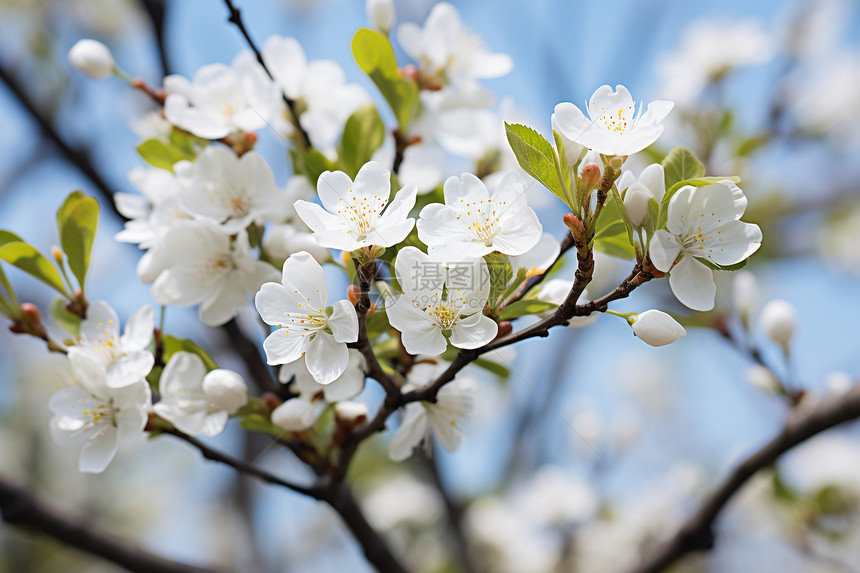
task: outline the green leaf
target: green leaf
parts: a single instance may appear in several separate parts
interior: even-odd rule
[[[190,339],[182,339],[167,335],[162,335],[161,339],[163,351],[162,356],[165,365],[175,353],[181,351],[189,352],[198,355],[202,360],[208,372],[218,368],[217,364],[208,353]]]
[[[670,188],[680,181],[698,178],[705,176],[705,167],[692,151],[686,148],[680,146],[672,149],[662,162],[664,168],[666,188]]]
[[[660,206],[660,210],[656,226],[657,229],[665,227],[668,214],[668,206],[671,199],[683,186],[691,185],[698,188],[725,180],[729,180],[736,184],[740,182],[740,178],[736,176],[709,176],[707,177],[700,177],[693,179],[682,180],[677,182],[668,188],[661,201]]]
[[[239,426],[246,430],[270,434],[279,438],[284,435],[284,430],[272,423],[270,419],[259,413],[250,413],[240,419]]]
[[[573,189],[574,185],[572,177],[572,170],[567,157],[566,148],[563,138],[557,131],[553,130],[553,135],[556,146],[557,156],[559,159],[559,165],[562,176],[562,180],[565,188],[569,190]]]
[[[635,257],[635,250],[631,243],[627,225],[622,215],[618,201],[614,198],[607,201],[600,214],[595,231],[594,246],[598,251],[614,256],[629,259]]]
[[[146,162],[152,166],[172,172],[174,164],[182,160],[192,160],[195,158],[194,154],[185,151],[167,142],[157,139],[149,139],[138,145],[136,149],[140,155]]]
[[[75,191],[69,195],[57,213],[58,232],[63,250],[67,256],[69,267],[83,290],[88,269],[99,216],[99,205],[95,198],[86,196],[82,191]]]
[[[719,265],[708,260],[707,259],[695,257],[698,261],[704,264],[708,267],[713,270],[720,271],[727,271],[732,272],[740,270],[746,267],[749,263],[749,258],[743,260],[737,263],[730,265]]]
[[[351,178],[355,177],[361,167],[368,162],[383,143],[385,135],[385,126],[376,109],[371,103],[354,112],[347,120],[343,131],[340,158],[346,172]]]
[[[409,123],[419,107],[418,88],[416,83],[399,75],[395,55],[390,42],[386,36],[373,30],[362,28],[357,31],[352,42],[352,51],[355,59],[359,66],[371,79],[378,88],[390,106],[397,120],[400,132],[404,134],[408,132]]]
[[[534,130],[524,125],[505,123],[507,138],[521,168],[545,186],[571,208],[575,209],[570,199],[565,196],[559,177],[560,167],[553,147],[544,137]]]
[[[13,242],[25,242],[22,238],[15,234],[9,231],[4,230],[0,230],[0,247],[8,243]]]
[[[472,364],[482,368],[502,378],[507,378],[510,374],[510,369],[496,362],[487,359],[477,358]]]
[[[385,311],[381,309],[378,309],[367,316],[366,322],[366,326],[368,337],[372,340],[389,331],[391,328]]]
[[[527,315],[539,314],[555,308],[559,305],[535,299],[529,299],[516,301],[505,307],[501,312],[499,316],[499,320],[510,320]]]
[[[523,282],[527,280],[528,269],[524,267],[520,267],[516,270],[516,274],[511,282],[509,287],[501,294],[500,299],[503,301],[508,299],[517,289]]]
[[[58,326],[71,335],[76,338],[78,337],[79,329],[82,319],[77,315],[66,310],[66,300],[62,298],[57,298],[50,304],[50,314]]]
[[[190,133],[177,128],[173,127],[168,137],[171,145],[187,157],[195,158],[200,151],[208,145],[208,140],[196,136]]]
[[[502,255],[496,253],[492,253],[484,256],[484,260],[486,261],[490,276],[490,292],[488,302],[491,309],[495,310],[499,298],[509,282],[513,277],[513,271],[509,259]]]
[[[318,179],[321,174],[326,171],[331,171],[336,168],[328,159],[328,158],[315,148],[311,148],[303,152],[298,152],[293,155],[294,168],[307,177],[312,187],[316,188]]]
[[[21,241],[11,241],[0,246],[0,258],[26,272],[56,290],[64,296],[68,296],[58,271],[35,247]]]

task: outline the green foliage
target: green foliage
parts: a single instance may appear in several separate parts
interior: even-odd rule
[[[208,353],[190,339],[182,339],[167,335],[162,335],[161,339],[163,351],[162,358],[165,364],[169,362],[170,358],[177,352],[183,351],[192,353],[198,355],[202,360],[207,370],[210,371],[218,368],[217,364]]]
[[[385,132],[385,126],[376,109],[371,103],[357,110],[347,119],[342,136],[340,157],[344,170],[351,178],[355,177],[361,167],[371,159],[373,154],[383,143]]]
[[[372,340],[389,331],[391,328],[385,311],[381,309],[378,309],[372,313],[367,315],[366,325],[368,337]]]
[[[82,191],[75,191],[69,195],[57,212],[57,218],[58,232],[62,248],[66,255],[69,267],[83,290],[86,276],[90,262],[91,253],[99,218],[99,204],[94,198],[86,196]]]
[[[521,316],[532,315],[542,313],[557,308],[556,304],[535,299],[525,299],[516,301],[505,307],[499,315],[499,320],[512,320]]]
[[[172,172],[174,164],[183,160],[193,161],[196,155],[171,143],[158,139],[150,139],[143,142],[136,148],[142,159],[152,166]]]
[[[357,31],[352,42],[352,51],[355,59],[359,66],[371,79],[378,88],[390,106],[395,116],[401,133],[407,133],[409,124],[419,105],[418,92],[418,87],[416,83],[399,75],[397,64],[394,52],[390,42],[386,36],[373,30],[362,28]]]
[[[241,410],[238,414],[240,417],[239,426],[244,429],[251,431],[265,433],[272,435],[279,438],[284,435],[284,430],[272,423],[269,418],[258,412],[251,412],[243,414]]]
[[[507,378],[510,374],[510,369],[494,361],[484,358],[479,358],[470,363],[488,371],[502,378]],[[443,361],[452,362],[460,351],[458,348],[454,347],[449,344],[448,348],[440,357]]]
[[[665,173],[665,183],[667,188],[670,188],[680,181],[698,178],[705,176],[705,167],[692,151],[686,148],[678,146],[672,149],[662,161],[662,165]]]
[[[337,166],[332,163],[328,158],[315,148],[311,148],[303,151],[291,148],[290,153],[294,169],[297,174],[305,175],[312,187],[316,187],[319,176],[324,172],[336,170]]]
[[[510,262],[507,257],[496,253],[492,253],[484,256],[484,260],[486,261],[490,276],[490,290],[488,302],[490,307],[494,312],[499,298],[514,275]]]
[[[713,270],[724,271],[728,271],[732,272],[740,270],[746,267],[749,263],[749,258],[734,264],[725,266],[716,264],[706,259],[696,257],[696,259],[704,264]]]
[[[50,313],[55,322],[59,326],[65,331],[77,339],[82,319],[77,315],[66,310],[66,300],[62,298],[57,298],[50,304]]]
[[[609,197],[600,214],[597,223],[594,241],[594,249],[609,255],[627,259],[635,257],[635,251],[631,243],[628,233],[628,228],[619,206],[619,202],[613,197]]]
[[[560,169],[558,159],[552,146],[544,137],[534,130],[524,125],[505,123],[507,138],[519,164],[528,174],[540,182],[570,207],[574,209],[573,201],[566,196],[559,178]]]
[[[557,131],[553,130],[553,135],[559,160],[559,165],[562,177],[562,181],[565,188],[569,191],[574,188],[574,184],[572,176],[572,167],[568,161],[564,139]],[[576,195],[574,192],[572,195]]]
[[[28,244],[12,233],[7,231],[0,231],[0,258],[36,278],[56,290],[64,296],[69,297],[57,269],[34,247]]]

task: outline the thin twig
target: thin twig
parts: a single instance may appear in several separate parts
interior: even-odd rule
[[[35,497],[23,487],[4,478],[0,478],[0,512],[7,523],[45,534],[76,549],[96,555],[136,573],[215,573],[216,570],[188,565],[171,561],[149,552],[114,534],[92,524],[90,517],[76,518],[49,507]]]
[[[658,573],[665,570],[688,553],[712,549],[715,542],[714,524],[723,509],[747,481],[760,470],[770,466],[785,452],[820,432],[860,417],[860,385],[856,385],[845,394],[836,396],[808,409],[793,410],[780,433],[765,445],[741,463],[705,501],[697,512],[689,518],[673,536],[646,556],[638,567],[634,568],[632,573]]]

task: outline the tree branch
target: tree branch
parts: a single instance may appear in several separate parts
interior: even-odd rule
[[[75,548],[101,557],[136,573],[215,573],[215,570],[173,562],[143,549],[111,533],[91,524],[89,517],[81,519],[71,517],[45,505],[22,487],[4,478],[0,478],[0,512],[7,523],[43,533]]]
[[[270,78],[274,81],[274,77],[268,68],[260,51],[251,37],[243,21],[241,14],[241,10],[235,6],[232,0],[224,0],[229,13],[228,22],[235,24],[259,63]],[[301,125],[296,108],[296,101],[282,93],[282,97],[289,111],[295,126],[300,136],[300,143],[306,149],[310,147],[310,141],[307,133]]]
[[[164,77],[171,74],[171,68],[169,60],[165,37],[165,21],[166,11],[165,0],[139,0],[142,7],[149,17],[152,24],[160,63]]]
[[[0,66],[0,79],[5,83],[9,90],[35,121],[41,130],[54,144],[63,156],[85,176],[91,181],[107,205],[120,219],[124,220],[117,210],[113,200],[114,190],[95,168],[88,155],[85,151],[72,147],[59,133],[55,128],[48,115],[38,108],[26,92],[24,85],[7,70]]]
[[[632,573],[657,573],[665,570],[688,553],[712,549],[715,542],[714,524],[722,510],[747,481],[760,470],[773,464],[782,454],[818,433],[843,423],[860,417],[860,385],[856,385],[846,393],[833,397],[813,407],[791,411],[782,431],[769,442],[741,463],[705,501],[698,511],[685,522],[674,536],[645,557],[639,566],[633,569]]]
[[[380,383],[388,396],[399,396],[400,392],[392,379],[382,368],[375,354],[368,338],[366,325],[367,315],[371,305],[369,296],[371,284],[376,273],[376,263],[375,259],[365,263],[360,263],[355,259],[355,265],[359,289],[359,299],[355,306],[358,319],[359,332],[357,341],[351,345],[363,354],[367,362],[368,374]]]
[[[233,467],[237,471],[255,477],[270,484],[277,485],[316,499],[321,499],[321,489],[316,486],[304,486],[292,483],[242,460],[237,459],[212,449],[197,439],[174,428],[157,428],[160,432],[174,436],[185,441],[199,450],[204,458]]]

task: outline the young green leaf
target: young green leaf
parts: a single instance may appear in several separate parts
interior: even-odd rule
[[[492,252],[491,254],[484,256],[490,275],[490,282],[491,286],[488,303],[491,309],[495,310],[499,298],[501,294],[505,289],[508,283],[513,277],[513,272],[510,262],[507,257]]]
[[[57,270],[35,247],[20,241],[10,241],[0,246],[0,258],[26,272],[56,290],[64,296],[69,296]]]
[[[551,310],[557,307],[556,304],[535,299],[528,299],[513,302],[504,308],[499,315],[499,320],[511,320],[523,316],[537,314]]]
[[[207,370],[210,371],[218,368],[217,364],[207,352],[190,339],[182,339],[174,337],[170,335],[162,335],[161,341],[162,341],[163,352],[162,356],[165,363],[169,362],[170,358],[177,352],[182,351],[189,352],[198,355],[202,360]]]
[[[373,30],[362,28],[357,31],[352,42],[352,49],[354,57],[359,66],[371,79],[378,88],[390,106],[397,120],[401,133],[407,133],[409,124],[419,105],[418,92],[418,87],[416,83],[399,75],[395,55],[390,42],[386,36]]]
[[[597,250],[613,256],[629,259],[635,257],[635,251],[632,245],[628,228],[621,211],[623,205],[613,197],[608,199],[600,214],[595,231],[594,246]]]
[[[385,126],[374,105],[369,104],[357,110],[347,119],[342,136],[340,158],[346,172],[351,178],[355,177],[361,167],[371,159],[374,153],[382,145],[385,135]]]
[[[553,130],[553,135],[556,146],[556,154],[559,160],[559,166],[561,173],[563,186],[571,196],[571,202],[575,202],[576,193],[571,191],[574,187],[572,176],[572,169],[569,163],[566,151],[566,147],[562,136],[557,131]]]
[[[56,298],[50,306],[49,310],[52,317],[57,324],[66,332],[76,338],[78,337],[79,328],[82,320],[79,315],[69,312],[66,308],[66,300],[62,298]]]
[[[565,196],[559,176],[561,170],[553,147],[544,137],[534,130],[524,125],[505,123],[507,138],[520,166],[531,176],[540,182],[557,196],[573,210],[574,206],[569,198]]]
[[[161,140],[157,139],[149,139],[137,146],[137,150],[141,157],[149,164],[155,167],[172,172],[174,164],[182,160],[194,160],[194,155]]]
[[[99,205],[95,198],[86,196],[80,191],[75,191],[69,195],[57,213],[58,232],[63,250],[67,256],[69,267],[83,290],[90,261],[92,249],[99,217]]]
[[[705,167],[692,151],[686,148],[680,146],[672,149],[662,162],[664,170],[666,187],[670,188],[680,181],[698,178],[705,176]]]

